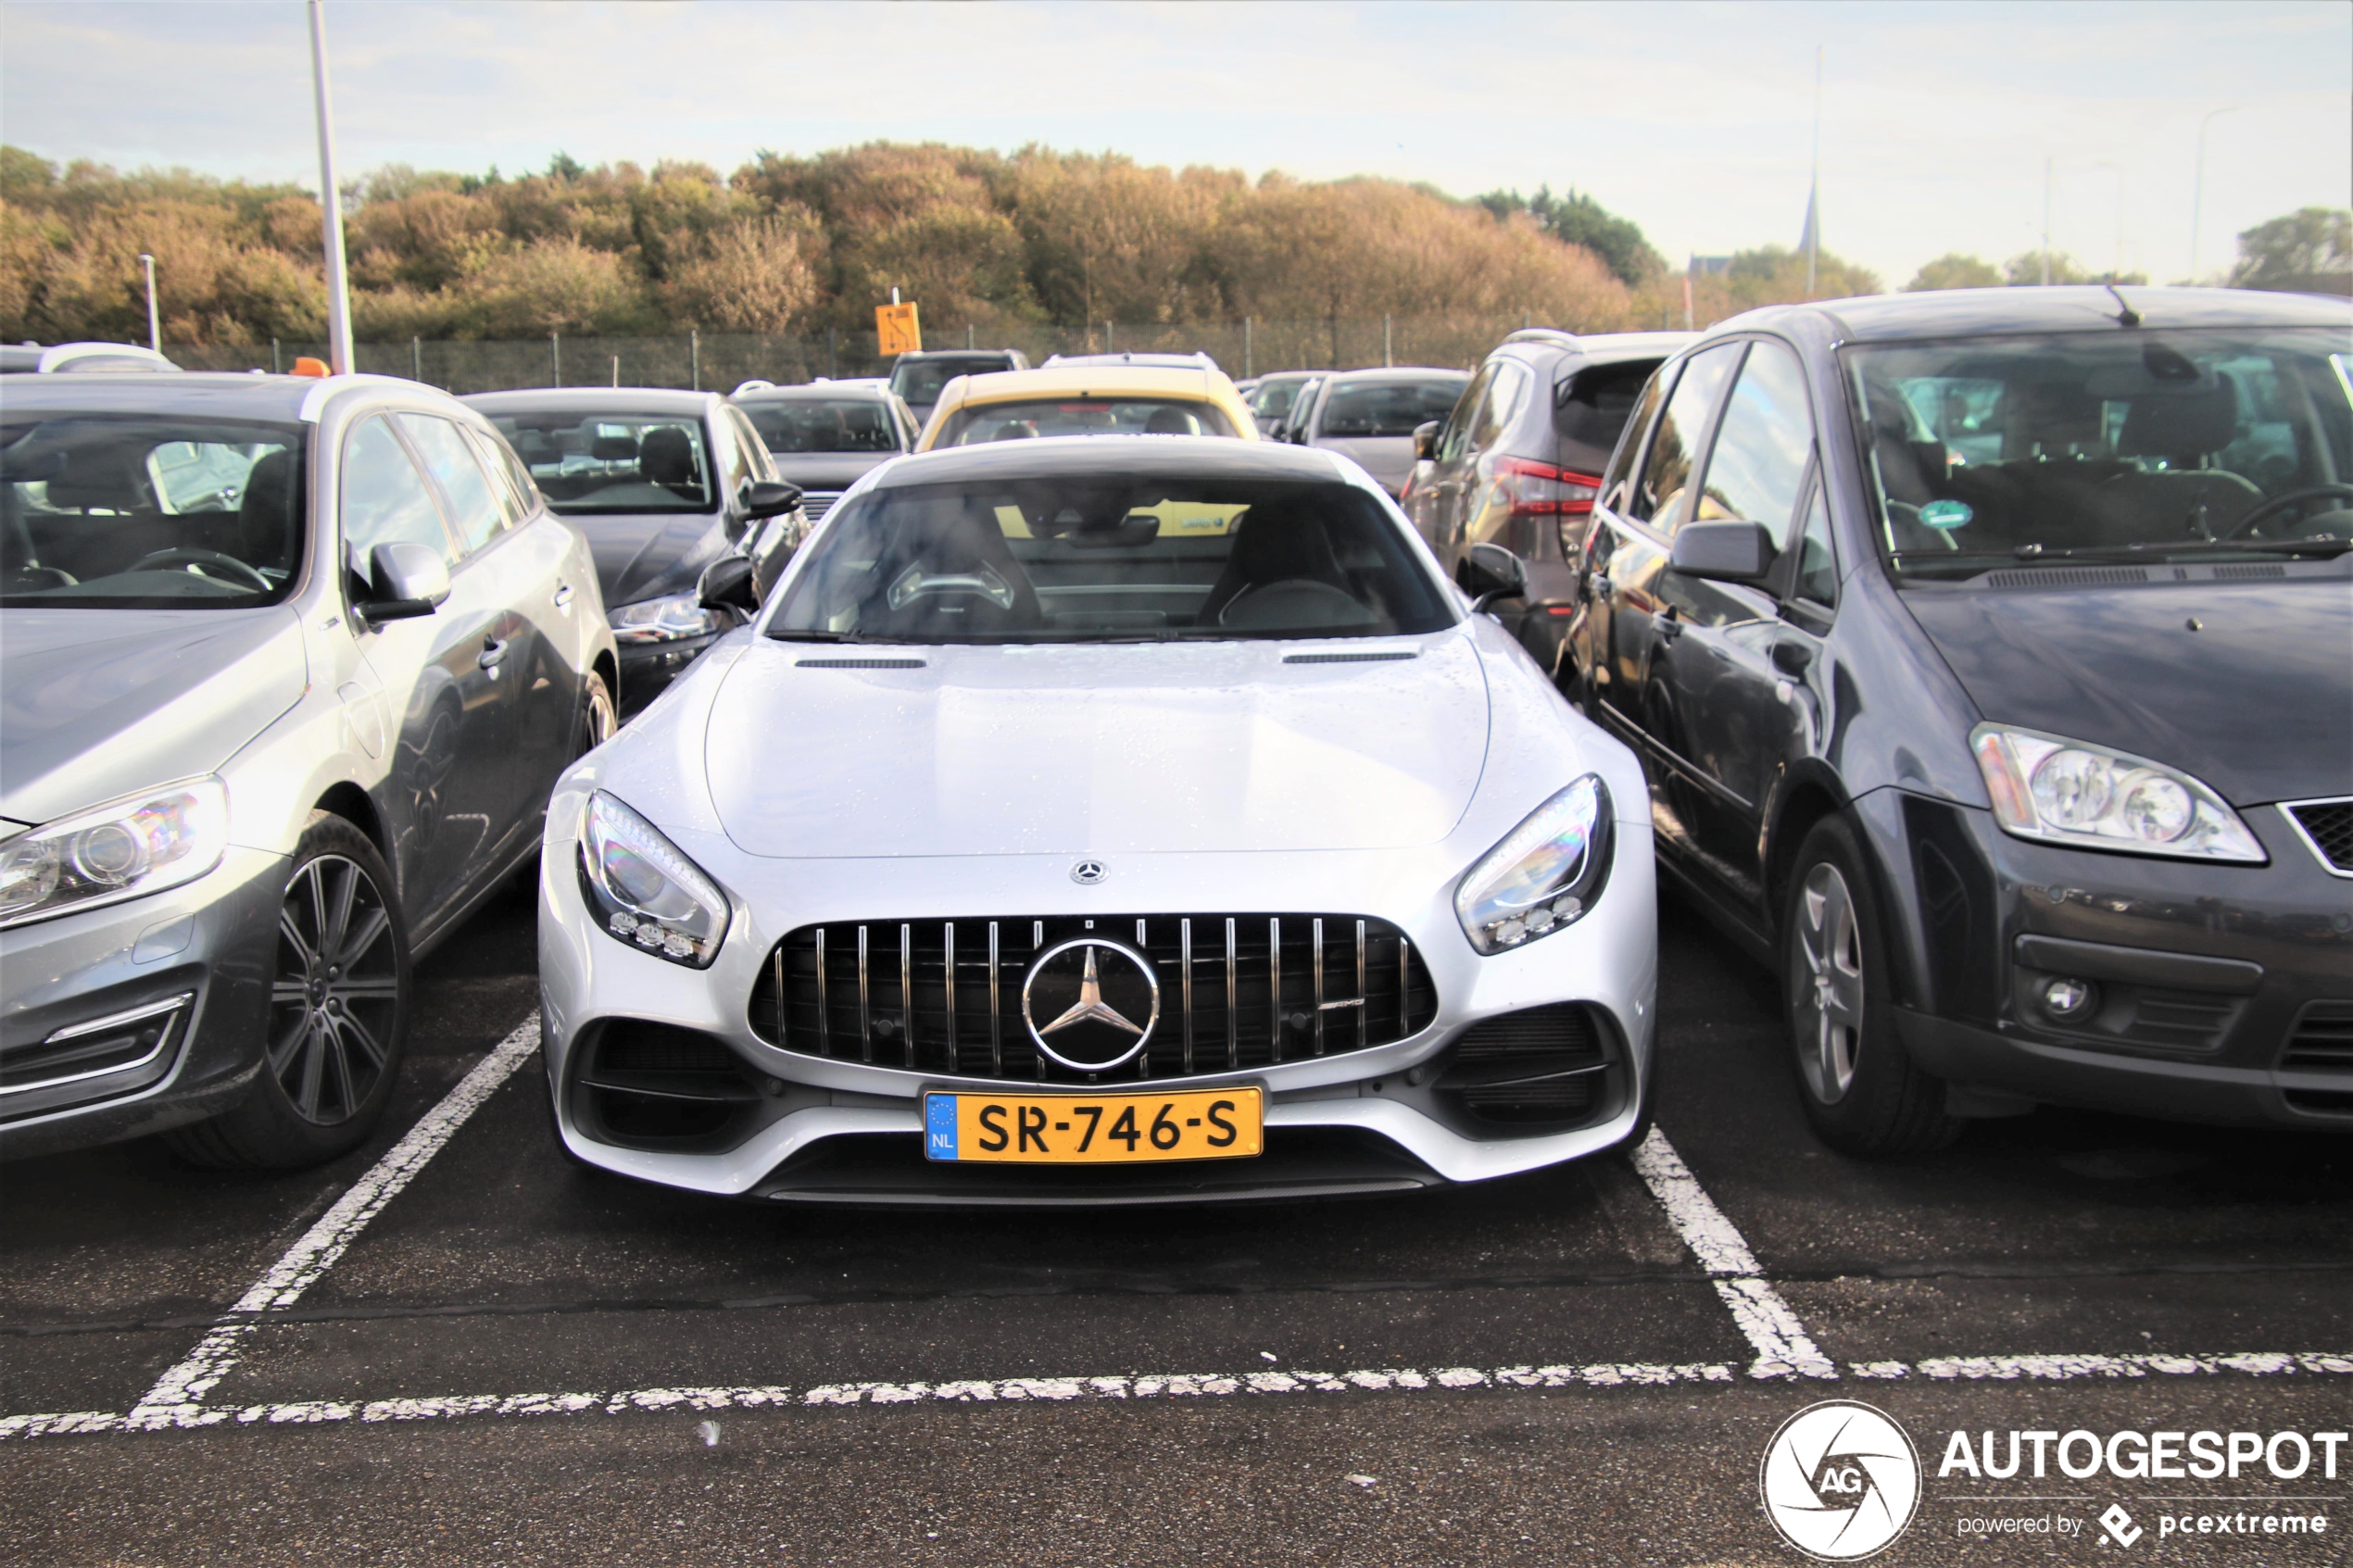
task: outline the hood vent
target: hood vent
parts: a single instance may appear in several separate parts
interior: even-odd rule
[[[1282,661],[1287,664],[1320,664],[1409,660],[1419,657],[1416,649],[1353,652],[1297,653],[1286,655]]]
[[[849,670],[926,669],[928,663],[923,659],[866,657],[862,658],[825,658],[801,659],[795,661],[795,668]]]
[[[1993,588],[2099,586],[2146,583],[2149,579],[2146,570],[2134,567],[2083,567],[1994,571],[1982,580]]]

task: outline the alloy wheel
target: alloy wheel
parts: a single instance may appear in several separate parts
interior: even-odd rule
[[[601,679],[591,679],[587,686],[579,741],[578,755],[584,755],[612,737],[618,727],[617,712],[609,689]]]
[[[1865,982],[1858,921],[1852,893],[1838,866],[1823,860],[1809,869],[1800,891],[1791,981],[1794,1043],[1807,1087],[1818,1103],[1832,1104],[1843,1098],[1854,1080],[1864,1017]]]
[[[384,895],[363,866],[341,855],[322,854],[300,866],[282,905],[268,1066],[289,1103],[304,1121],[325,1126],[349,1120],[371,1098],[386,1069],[400,1003],[396,947]]]

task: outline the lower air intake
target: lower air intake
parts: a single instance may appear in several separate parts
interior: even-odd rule
[[[1587,1006],[1564,1002],[1501,1015],[1479,1022],[1455,1042],[1436,1088],[1473,1122],[1518,1130],[1562,1131],[1589,1123],[1607,1112],[1616,1100],[1615,1061],[1607,1033]]]
[[[581,1058],[574,1078],[574,1120],[590,1137],[620,1148],[695,1152],[726,1148],[742,1136],[761,1097],[749,1070],[722,1041],[698,1032],[663,1023],[628,1019],[609,1019],[599,1024]]]

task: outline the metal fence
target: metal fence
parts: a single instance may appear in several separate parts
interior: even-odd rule
[[[887,374],[872,332],[838,330],[805,336],[701,333],[656,337],[570,336],[519,340],[365,342],[355,345],[356,370],[418,380],[457,393],[546,386],[626,385],[730,390],[749,379],[784,383]],[[1205,351],[1236,378],[1282,370],[1365,368],[1386,365],[1472,368],[1509,332],[1527,325],[1574,325],[1489,317],[1402,316],[1364,319],[1142,325],[1106,320],[1083,329],[1016,323],[925,328],[925,348],[1018,348],[1038,364],[1050,355],[1114,351]],[[165,345],[168,356],[188,370],[289,370],[298,357],[327,358],[325,344],[274,340],[255,345]]]

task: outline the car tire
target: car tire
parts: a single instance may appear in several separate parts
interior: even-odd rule
[[[1819,1138],[1836,1151],[1865,1158],[1895,1158],[1928,1153],[1953,1141],[1962,1123],[1944,1113],[1944,1085],[1915,1065],[1895,1033],[1885,930],[1866,851],[1847,821],[1835,815],[1818,822],[1800,844],[1788,884],[1781,931],[1784,1006],[1801,1106]]]
[[[573,757],[576,760],[610,738],[618,728],[617,706],[613,694],[600,672],[591,670],[584,679],[580,721],[577,729]]]
[[[333,1160],[363,1143],[381,1117],[396,1086],[414,997],[408,934],[389,870],[367,836],[346,819],[314,810],[294,853],[271,963],[272,988],[260,1070],[244,1101],[211,1120],[166,1133],[166,1141],[184,1160],[210,1168],[299,1169]]]

